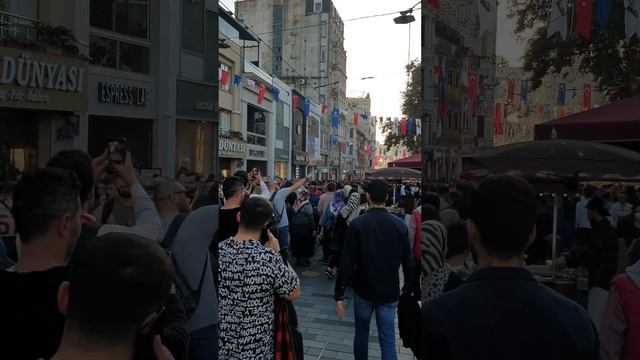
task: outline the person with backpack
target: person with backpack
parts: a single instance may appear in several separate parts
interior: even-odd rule
[[[311,264],[309,259],[313,257],[315,248],[315,222],[313,210],[309,200],[309,193],[301,190],[293,207],[293,213],[290,227],[292,242],[291,240],[292,255],[296,259],[295,266],[310,266]]]
[[[330,203],[326,207],[321,218],[320,223],[322,233],[323,251],[324,252],[323,256],[327,263],[327,269],[324,274],[330,279],[334,278],[332,268],[337,266],[337,257],[336,259],[337,244],[335,234],[335,226],[339,212],[345,205],[344,191],[341,189],[336,191]]]
[[[288,196],[302,187],[310,181],[313,176],[310,172],[306,177],[294,183],[287,181],[281,189],[273,191],[269,201],[272,203],[274,210],[274,223],[277,224],[278,234],[276,235],[280,245],[281,252],[285,257],[288,252],[289,246],[289,218],[287,215],[285,201]]]
[[[161,244],[165,249],[169,250],[173,267],[174,284],[187,316],[190,339],[188,360],[218,360],[218,300],[212,268],[216,268],[217,260],[210,256],[209,248],[218,230],[219,207],[215,205],[201,207],[189,213],[190,202],[183,185],[174,180],[166,179],[156,186],[153,197],[165,230],[165,236]]]

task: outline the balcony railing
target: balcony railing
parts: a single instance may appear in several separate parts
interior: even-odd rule
[[[38,33],[36,29],[37,20],[13,14],[0,11],[0,38],[5,39],[11,39],[28,42],[34,42],[38,41]]]
[[[88,52],[89,48],[87,44],[79,42],[73,35],[72,31],[62,26],[53,26],[34,19],[6,12],[0,11],[0,40],[9,40],[23,46],[38,47],[50,47],[62,49],[74,55],[81,55],[88,56]]]

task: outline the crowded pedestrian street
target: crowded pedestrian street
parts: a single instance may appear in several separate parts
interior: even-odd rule
[[[640,360],[640,0],[0,0],[0,360]]]

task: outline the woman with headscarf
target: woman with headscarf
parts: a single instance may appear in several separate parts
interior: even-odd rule
[[[356,217],[360,215],[360,208],[361,202],[357,187],[344,186],[343,193],[348,194],[348,199],[345,206],[340,209],[336,216],[335,228],[330,246],[333,256],[331,257],[329,265],[324,275],[329,279],[334,279],[335,275],[333,272],[333,268],[338,266],[340,261],[340,255],[345,236],[349,225]]]
[[[335,223],[339,212],[345,205],[345,199],[343,190],[341,189],[335,192],[329,205],[323,210],[319,225],[321,230],[321,238],[323,249],[323,261],[324,265],[328,265],[332,256],[332,252],[330,246],[333,240],[333,235],[335,228]]]
[[[291,245],[293,258],[296,258],[296,266],[310,266],[309,258],[313,257],[315,247],[315,223],[313,209],[309,200],[309,193],[306,191],[301,191],[293,207],[294,212],[290,220]]]
[[[457,287],[463,283],[462,279],[450,269],[446,262],[447,246],[447,230],[440,220],[439,211],[431,206],[425,205],[423,208],[423,214],[422,218],[427,220],[422,223],[422,253],[421,266],[422,270],[421,283],[421,299],[423,304],[439,297],[444,293]]]

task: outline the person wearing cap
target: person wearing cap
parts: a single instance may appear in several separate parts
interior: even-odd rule
[[[218,359],[218,337],[219,333],[218,320],[218,299],[212,271],[212,259],[209,252],[210,245],[219,229],[219,205],[204,206],[190,212],[190,200],[187,195],[187,189],[174,179],[163,179],[155,187],[153,196],[165,233],[165,237],[162,242],[163,246],[167,246],[175,258],[174,268],[182,274],[188,283],[176,283],[182,292],[193,290],[199,294],[194,311],[187,315],[187,327],[190,334],[188,359]]]
[[[606,208],[604,200],[598,196],[594,196],[587,204],[587,213],[593,229],[590,240],[587,245],[583,264],[586,268],[589,274],[589,287],[588,312],[595,324],[599,324],[602,317],[602,312],[604,308],[610,287],[611,281],[617,272],[618,258],[618,242],[616,230],[613,227],[608,218],[610,214]]]

